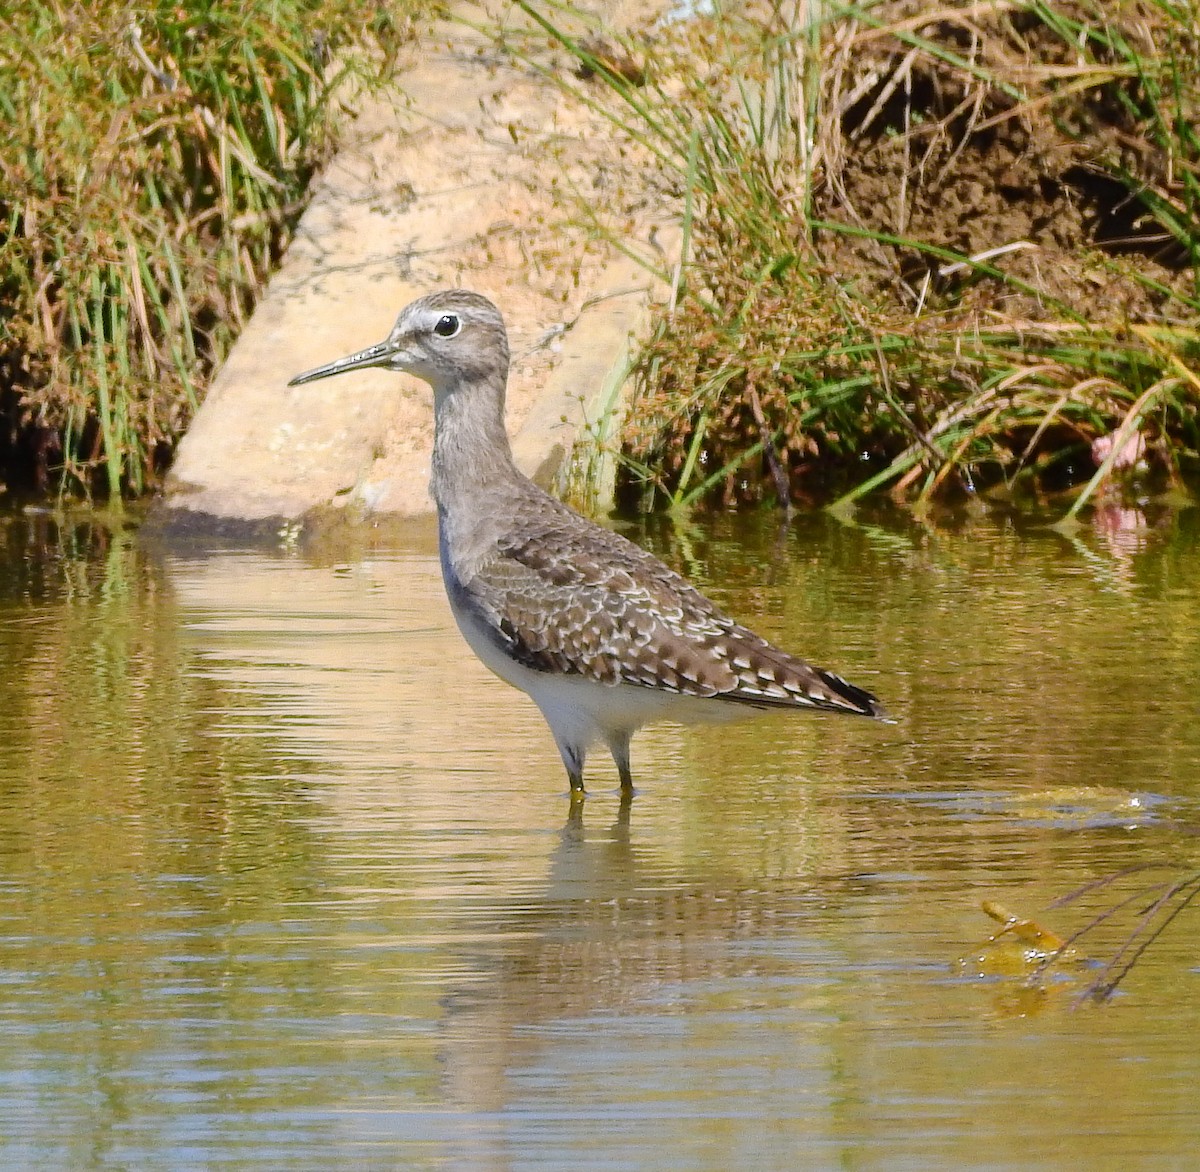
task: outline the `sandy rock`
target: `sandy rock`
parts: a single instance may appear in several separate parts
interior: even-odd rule
[[[519,465],[546,485],[562,485],[580,446],[627,359],[630,336],[642,325],[651,279],[645,269],[567,225],[549,193],[555,175],[586,191],[606,183],[603,122],[567,101],[553,83],[498,59],[482,36],[448,23],[436,41],[423,41],[400,71],[396,91],[365,101],[344,147],[330,165],[271,286],[217,378],[178,451],[156,519],[167,532],[305,529],[336,513],[366,523],[426,513],[433,412],[428,387],[402,376],[376,370],[289,389],[294,374],[384,339],[400,307],[426,291],[449,286],[469,287],[494,299],[507,318],[513,355],[507,415]]]

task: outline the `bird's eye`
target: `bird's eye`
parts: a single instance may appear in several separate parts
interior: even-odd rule
[[[434,327],[434,334],[444,338],[452,338],[461,330],[461,319],[455,314],[444,314],[437,322]]]

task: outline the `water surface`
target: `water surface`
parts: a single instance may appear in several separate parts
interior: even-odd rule
[[[1148,894],[1078,942],[1079,957],[1035,985],[995,962],[981,900],[996,900],[1066,936],[1141,888],[1200,869],[1195,833],[1200,789],[1200,525],[1194,510],[1111,520],[1070,537],[996,515],[923,526],[910,518],[714,521],[640,536],[756,629],[881,695],[899,721],[891,727],[846,718],[774,717],[733,727],[647,730],[634,743],[638,797],[623,809],[611,763],[596,755],[582,814],[571,816],[559,758],[536,709],[474,662],[454,630],[441,591],[432,526],[381,552],[228,551],[196,555],[142,549],[133,536],[17,513],[0,521],[0,1163],[10,1168],[664,1168],[1187,1167],[1200,1145],[1200,992],[1191,908],[1151,946],[1107,1004],[1075,1003],[1135,924]],[[1085,883],[1150,864],[1064,908],[1046,905]]]

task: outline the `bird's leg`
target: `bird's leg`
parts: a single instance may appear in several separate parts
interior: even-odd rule
[[[572,745],[563,741],[556,741],[560,754],[568,775],[572,800],[585,794],[583,779],[583,773],[586,751],[584,747]]]
[[[583,816],[586,795],[582,789],[572,789],[570,794],[568,816],[562,834],[564,842],[574,843],[582,842],[584,837]]]
[[[633,794],[633,784],[630,765],[630,745],[632,734],[627,732],[613,734],[608,741],[608,746],[619,773],[622,799]]]

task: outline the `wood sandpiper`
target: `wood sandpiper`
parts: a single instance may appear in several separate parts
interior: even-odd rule
[[[606,744],[616,764],[624,794],[632,789],[629,752],[632,734],[650,721],[709,722],[767,710],[808,708],[883,718],[879,701],[869,693],[778,648],[732,620],[683,578],[636,544],[578,514],[534,485],[514,464],[503,420],[510,351],[502,316],[488,298],[452,289],[421,297],[403,309],[386,341],[292,378],[289,386],[374,366],[412,374],[432,385],[436,413],[431,485],[438,516],[440,560],[446,591],[457,626],[479,659],[500,678],[526,692],[540,708],[559,749],[573,793],[582,794],[585,753],[597,741]]]

